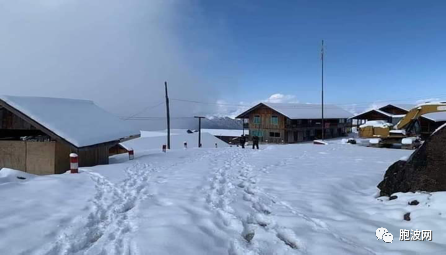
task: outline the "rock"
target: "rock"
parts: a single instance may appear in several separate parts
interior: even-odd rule
[[[446,191],[446,152],[445,148],[446,140],[446,124],[444,126],[428,138],[421,147],[416,150],[407,161],[400,160],[391,165],[386,172],[383,180],[378,186],[381,196],[389,196],[394,193],[399,192],[408,192],[425,191],[429,192],[442,191]]]
[[[394,200],[398,198],[398,196],[394,195],[393,195],[389,197],[389,200]]]
[[[21,180],[25,180],[26,178],[21,176],[17,176],[16,178]]]
[[[248,233],[242,237],[244,237],[244,238],[247,242],[251,242],[252,238],[253,239],[255,235],[255,233]]]
[[[404,220],[409,221],[411,220],[410,215],[410,213],[406,213],[405,215],[404,213]]]
[[[357,144],[356,140],[352,138],[349,138],[347,141],[347,143],[352,144]]]
[[[414,200],[408,203],[410,205],[415,205],[415,206],[419,204],[420,203],[416,200]]]

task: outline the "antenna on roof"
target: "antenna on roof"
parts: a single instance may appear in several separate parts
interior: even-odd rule
[[[321,123],[322,127],[322,139],[324,139],[325,124],[324,123],[324,40],[322,40],[321,51],[321,69],[322,73],[321,74],[321,85],[322,89],[321,94],[322,107],[321,105],[322,112],[322,119]]]

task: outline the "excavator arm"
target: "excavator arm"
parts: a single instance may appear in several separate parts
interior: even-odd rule
[[[446,103],[437,103],[433,104],[426,104],[418,106],[410,110],[394,127],[394,129],[399,130],[405,129],[409,126],[421,116],[425,114],[437,112],[446,112]]]

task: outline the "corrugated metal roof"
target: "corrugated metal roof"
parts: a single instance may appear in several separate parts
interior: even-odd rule
[[[0,96],[0,99],[9,105],[27,116],[65,140],[78,147],[88,146],[118,140],[140,134],[140,132],[117,117],[107,112],[90,101],[86,100],[38,97]]]
[[[261,104],[263,104],[280,113],[291,119],[321,119],[321,112],[322,108],[320,104],[308,104],[286,103],[260,103],[239,116],[242,116]],[[324,118],[333,119],[350,118],[353,114],[337,106],[333,105],[324,105]]]

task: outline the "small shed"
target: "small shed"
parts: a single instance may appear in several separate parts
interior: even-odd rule
[[[99,107],[91,101],[83,100],[55,98],[34,97],[0,96],[0,168],[7,167],[39,175],[63,173],[70,169],[69,153],[76,153],[79,157],[79,166],[91,166],[109,163],[109,149],[120,142],[141,136],[140,132],[129,125],[122,120]]]

